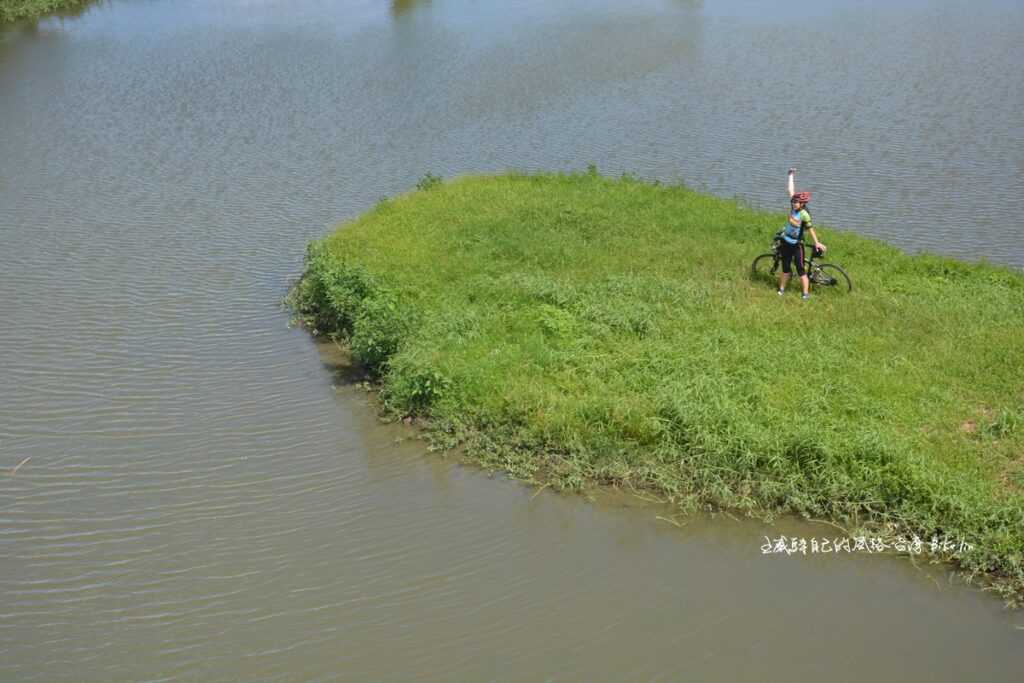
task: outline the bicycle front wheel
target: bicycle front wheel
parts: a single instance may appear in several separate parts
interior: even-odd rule
[[[779,258],[775,253],[765,253],[755,258],[751,266],[751,280],[758,282],[773,282],[777,280],[780,265]]]
[[[852,291],[852,281],[842,268],[836,265],[824,263],[814,267],[810,278],[816,289],[822,292],[829,291],[834,291],[848,293]]]

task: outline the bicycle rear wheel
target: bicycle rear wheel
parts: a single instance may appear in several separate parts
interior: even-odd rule
[[[751,279],[756,282],[774,282],[777,280],[780,267],[780,261],[778,256],[774,253],[769,252],[762,254],[755,258],[751,266]]]
[[[842,268],[833,264],[823,263],[815,266],[810,274],[810,279],[816,290],[823,293],[829,291],[847,293],[852,292],[852,281]]]

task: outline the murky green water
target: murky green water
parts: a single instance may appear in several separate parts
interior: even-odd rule
[[[763,534],[828,535],[829,527],[692,520],[681,529],[657,518],[667,511],[611,497],[594,502],[533,491],[425,453],[405,429],[380,427],[360,390],[346,384],[332,353],[288,325],[278,302],[299,270],[306,243],[385,196],[407,191],[427,171],[447,175],[516,169],[599,169],[685,182],[784,211],[784,169],[798,165],[800,184],[815,191],[815,219],[918,248],[1024,267],[1024,76],[1024,8],[1014,2],[706,2],[609,2],[113,0],[74,18],[0,32],[0,521],[0,681],[305,680],[1019,680],[1024,667],[1024,622],[992,599],[900,559],[868,556],[762,557]]]

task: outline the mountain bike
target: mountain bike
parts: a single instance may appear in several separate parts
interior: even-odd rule
[[[819,257],[812,248],[805,252],[810,254],[805,263],[805,271],[808,276],[811,287],[822,293],[830,291],[840,293],[847,293],[852,292],[852,281],[845,271],[838,265],[830,263],[819,263],[815,260]],[[751,266],[751,278],[756,281],[767,281],[777,284],[779,274],[781,267],[780,239],[776,239],[773,243],[773,248],[772,252],[762,254],[755,258]]]

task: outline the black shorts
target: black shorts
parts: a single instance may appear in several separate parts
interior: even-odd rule
[[[780,252],[783,273],[791,274],[791,263],[795,263],[797,275],[801,277],[805,275],[804,264],[804,246],[802,242],[795,245],[790,244],[783,239],[780,244]]]

